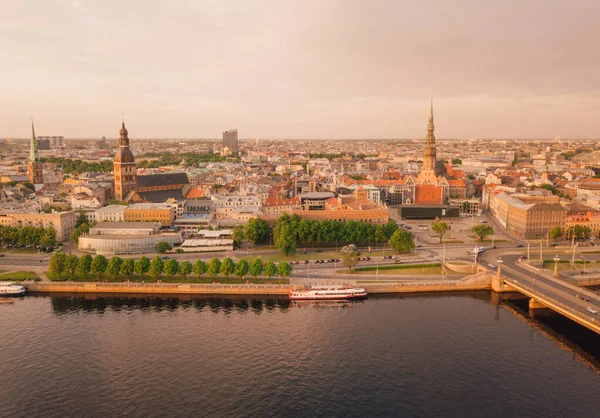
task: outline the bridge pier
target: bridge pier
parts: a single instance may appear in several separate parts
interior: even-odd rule
[[[498,293],[511,292],[515,292],[516,290],[511,286],[505,283],[503,278],[501,276],[497,275],[493,275],[492,278],[491,283],[491,287],[494,292]]]
[[[549,309],[547,308],[549,307],[535,299],[531,298],[529,301],[529,310],[531,311],[537,309]]]

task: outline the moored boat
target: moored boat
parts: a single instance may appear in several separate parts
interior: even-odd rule
[[[27,288],[23,286],[10,282],[0,282],[0,297],[11,296],[18,296],[23,295],[27,292]]]
[[[352,286],[321,286],[317,287],[306,287],[299,289],[291,289],[289,294],[290,300],[344,300],[363,299],[367,297],[367,292],[364,288]]]

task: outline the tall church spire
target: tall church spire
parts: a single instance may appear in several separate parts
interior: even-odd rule
[[[433,105],[433,98],[431,98],[430,110],[429,123],[428,121],[427,133],[426,142],[427,144],[431,144],[435,143],[434,126]]]
[[[32,130],[30,144],[30,162],[38,162],[40,161],[38,144],[36,140],[33,118],[31,120],[31,128]]]

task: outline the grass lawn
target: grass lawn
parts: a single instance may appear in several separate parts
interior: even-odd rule
[[[560,260],[558,264],[558,271],[572,270],[577,271],[583,270],[584,260],[574,260],[577,267],[573,267],[570,260]],[[554,270],[554,260],[543,260],[543,269]],[[590,260],[592,261],[586,261],[584,265],[588,266],[592,265],[596,263],[600,263],[600,261],[596,261]]]
[[[286,256],[282,254],[253,254],[250,252],[248,256],[242,255],[246,252],[238,250],[239,259],[244,259],[249,262],[258,256],[263,262],[273,261],[274,262],[285,261],[289,262],[299,260],[297,261],[324,259],[342,259],[342,255],[340,251],[329,251],[317,252],[313,249],[307,249],[307,254],[303,254],[302,249],[299,249],[295,255],[290,256]],[[371,254],[366,250],[360,251],[360,256],[364,257],[368,256],[373,257],[381,257],[384,255],[392,255],[398,253],[390,249],[385,251],[379,250],[373,250],[373,247]]]
[[[15,272],[11,272],[0,274],[0,281],[23,281],[29,279],[39,281],[40,279],[38,275],[34,272],[28,271],[17,271]]]
[[[444,240],[443,243],[446,244],[464,244],[464,242],[460,240]]]
[[[237,277],[231,276],[227,279],[224,277],[201,276],[200,278],[196,275],[191,275],[187,277],[187,281],[183,276],[169,276],[163,275],[158,278],[164,283],[210,283],[217,282],[227,284],[241,284],[246,282]],[[73,278],[67,273],[63,273],[59,279],[57,275],[46,272],[46,274],[51,281],[64,281],[71,280],[75,282],[94,282],[98,281],[98,276],[90,274],[86,278],[77,274]],[[260,277],[255,280],[252,276],[247,276],[245,280],[258,284],[269,284],[288,283],[288,279],[284,280],[275,278],[269,279]],[[100,281],[115,282],[127,282],[127,276],[117,276],[116,279],[111,276],[100,274]],[[132,275],[130,281],[138,283],[142,282],[142,277],[138,275]],[[143,278],[145,283],[156,283],[157,281],[147,275]]]
[[[430,264],[417,264],[413,265],[405,264],[380,266],[378,275],[442,275],[442,269],[440,263],[432,263]],[[353,274],[360,275],[370,275],[377,274],[377,266],[370,266],[368,267],[362,267],[356,268]],[[348,274],[348,269],[336,271],[337,273]]]

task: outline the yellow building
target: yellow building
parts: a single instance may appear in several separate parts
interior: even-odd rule
[[[44,213],[23,213],[21,208],[17,210],[5,210],[0,213],[0,225],[15,227],[23,227],[27,226],[48,228],[53,227],[56,231],[56,237],[57,241],[65,241],[69,239],[72,232],[74,231],[78,216],[77,212],[71,211],[66,212]]]
[[[123,221],[143,222],[147,222],[151,221],[156,222],[160,222],[162,226],[172,226],[175,219],[175,212],[173,207],[167,204],[149,203],[137,203],[129,206],[124,209],[123,216]]]

